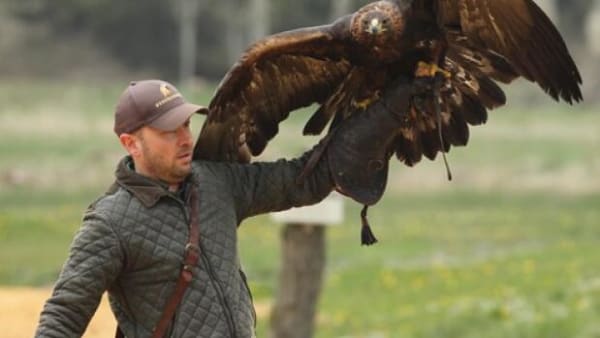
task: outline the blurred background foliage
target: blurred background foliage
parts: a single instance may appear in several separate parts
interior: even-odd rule
[[[97,0],[60,0],[54,1],[22,0],[11,2],[8,8],[8,15],[15,15],[23,26],[30,27],[44,26],[49,40],[78,38],[84,36],[88,37],[97,48],[105,50],[118,62],[135,70],[150,68],[165,77],[177,76],[178,27],[179,11],[183,2],[178,0],[115,1]],[[269,25],[264,32],[278,31],[295,27],[327,23],[329,18],[328,2],[316,0],[299,2],[295,1],[274,1],[261,15],[269,18],[269,23],[262,20],[257,24],[247,14],[253,2],[236,0],[220,1],[209,1],[197,2],[195,10],[198,19],[196,23],[197,42],[200,47],[196,62],[198,75],[215,80],[222,76],[233,60],[249,42],[249,25]],[[227,54],[230,48],[236,49],[231,54]]]
[[[364,0],[341,0],[334,2],[319,0],[289,1],[279,0],[233,0],[223,1],[167,0],[121,1],[99,0],[4,0],[0,5],[0,16],[4,19],[1,28],[13,34],[2,34],[4,54],[12,57],[3,57],[0,62],[0,69],[12,73],[29,73],[33,75],[58,75],[75,71],[73,64],[87,64],[86,59],[96,52],[129,70],[153,72],[171,80],[177,80],[179,61],[180,24],[185,20],[191,20],[194,24],[195,42],[198,46],[195,55],[193,76],[218,81],[249,43],[267,34],[305,26],[329,23],[332,19],[352,11],[368,1]],[[538,0],[539,4],[551,15],[565,36],[571,49],[582,65],[584,73],[598,73],[598,54],[594,55],[595,47],[591,41],[600,40],[597,34],[598,29],[587,23],[600,6],[596,0]],[[53,46],[67,44],[72,48],[58,51]],[[47,57],[56,58],[54,62],[43,62]],[[97,68],[99,73],[106,64],[99,64]],[[585,77],[589,81],[597,81],[592,77]]]

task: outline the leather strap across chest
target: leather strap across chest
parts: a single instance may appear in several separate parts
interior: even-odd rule
[[[198,193],[196,188],[192,186],[191,189],[189,202],[191,211],[190,214],[189,239],[185,247],[185,255],[182,268],[175,289],[168,301],[161,317],[153,332],[152,338],[162,338],[172,320],[174,314],[186,290],[193,278],[193,269],[197,264],[200,254],[199,242],[198,205]]]

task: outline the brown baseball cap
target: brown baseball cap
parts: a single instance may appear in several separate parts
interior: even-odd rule
[[[120,97],[115,110],[114,130],[117,135],[133,132],[142,127],[147,125],[161,130],[168,131],[175,130],[186,121],[189,117],[195,113],[207,114],[208,110],[206,107],[188,103],[174,86],[167,82],[160,80],[143,80],[131,82]]]

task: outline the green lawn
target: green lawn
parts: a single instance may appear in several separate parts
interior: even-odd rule
[[[474,128],[470,144],[448,154],[456,180],[447,183],[442,162],[424,162],[411,169],[394,163],[385,198],[369,211],[373,230],[381,242],[370,248],[359,246],[359,206],[348,200],[344,225],[328,228],[327,267],[317,321],[317,337],[540,337],[591,338],[600,336],[600,187],[600,116],[593,107],[573,107],[550,104],[542,107],[502,109],[491,113],[488,125]],[[112,108],[122,85],[88,84],[57,86],[51,83],[0,83],[0,98],[7,103],[0,108],[0,285],[51,285],[57,276],[84,208],[111,183],[115,163],[123,153],[111,131]],[[280,227],[265,215],[248,220],[240,229],[240,249],[256,302],[270,302],[277,287]],[[315,140],[298,136],[309,111],[293,114],[263,159],[297,155]],[[183,93],[205,104],[212,89],[183,88]],[[265,318],[258,324],[259,336],[265,336],[269,325]],[[203,118],[198,118],[194,126],[197,131]]]

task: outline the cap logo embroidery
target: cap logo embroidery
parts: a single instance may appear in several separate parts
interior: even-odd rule
[[[169,97],[172,93],[172,91],[168,88],[166,84],[161,84],[159,89],[162,94],[165,98]]]
[[[177,98],[181,97],[181,93],[174,94],[174,91],[168,88],[169,87],[165,84],[161,84],[159,88],[160,91],[164,98],[161,100],[155,103],[155,107],[158,108]]]

